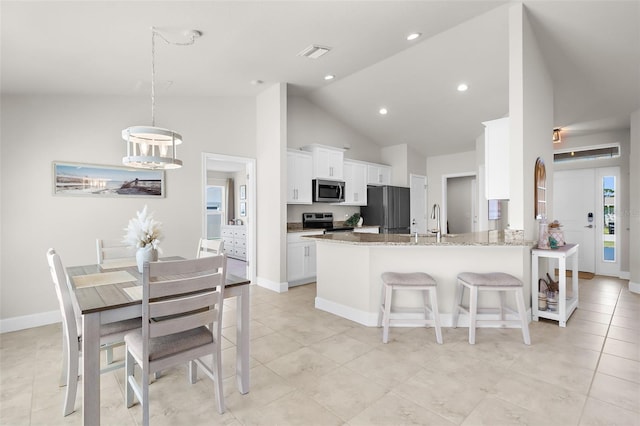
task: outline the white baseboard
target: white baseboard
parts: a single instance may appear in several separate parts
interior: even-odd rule
[[[630,280],[630,272],[628,271],[620,271],[619,276],[620,279],[623,279]]]
[[[377,327],[378,314],[356,309],[317,297],[315,299],[315,307],[319,309],[358,323],[370,327]],[[440,313],[441,327],[453,327],[452,314],[448,313],[444,314]],[[397,314],[392,314],[392,319],[399,320],[420,318],[416,313],[399,313]],[[478,320],[494,320],[498,319],[497,314],[485,313],[478,313]],[[458,322],[458,327],[469,327],[468,315],[461,315]],[[410,323],[403,324],[397,323],[391,326],[398,327],[415,327],[415,325]],[[516,314],[506,314],[506,320],[519,320]],[[527,315],[528,321],[531,322],[531,310],[527,309]],[[501,325],[495,325],[497,329]]]
[[[315,299],[315,307],[319,309],[350,320],[366,326],[372,327],[377,326],[377,314],[372,313],[356,309],[317,297]]]
[[[0,320],[0,333],[4,333],[42,326],[60,322],[62,321],[60,311],[58,310],[51,311],[42,313],[4,319]]]
[[[640,294],[640,283],[631,281],[629,281],[629,291]]]
[[[287,292],[288,290],[288,282],[278,283],[262,277],[257,277],[257,285],[264,288],[280,293]]]

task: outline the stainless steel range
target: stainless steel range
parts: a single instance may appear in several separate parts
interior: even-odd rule
[[[324,212],[322,213],[303,213],[302,218],[302,224],[304,229],[324,229],[325,233],[338,232],[348,232],[353,231],[354,227],[334,227],[334,220],[333,213],[329,212]]]

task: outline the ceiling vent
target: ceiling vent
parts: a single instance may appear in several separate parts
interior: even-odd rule
[[[620,144],[608,144],[606,145],[602,145],[585,148],[579,148],[560,150],[554,151],[554,162],[562,162],[582,160],[590,160],[610,158],[615,158],[620,156]]]
[[[300,56],[312,59],[317,59],[326,54],[332,49],[326,46],[314,45],[310,45],[297,54]]]

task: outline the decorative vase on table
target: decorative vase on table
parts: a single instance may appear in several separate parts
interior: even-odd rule
[[[147,247],[138,248],[136,252],[136,260],[139,273],[143,273],[144,263],[149,262],[158,261],[158,250],[154,249],[152,245],[145,246]]]

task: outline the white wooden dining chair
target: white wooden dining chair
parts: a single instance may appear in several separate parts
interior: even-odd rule
[[[210,256],[214,256],[222,254],[224,249],[224,244],[222,239],[215,240],[211,240],[200,238],[196,255],[196,258],[200,258]]]
[[[47,252],[47,257],[52,279],[61,310],[63,330],[63,357],[60,381],[60,386],[66,386],[65,398],[63,406],[63,415],[67,416],[74,411],[80,365],[82,336],[81,335],[81,319],[76,297],[71,287],[59,255],[51,247]],[[124,344],[124,335],[128,332],[139,328],[142,320],[138,318],[102,325],[100,331],[100,338],[101,350]],[[103,373],[124,367],[124,363],[117,363],[106,367],[100,371]]]
[[[131,260],[135,261],[135,250],[126,243],[119,240],[100,239],[96,239],[97,259],[97,264],[102,264],[106,262],[125,260]]]
[[[126,349],[126,378],[125,399],[128,408],[134,405],[134,394],[142,406],[144,426],[149,425],[149,383],[144,378],[157,371],[179,364],[189,362],[189,383],[196,383],[198,364],[213,381],[218,412],[224,413],[224,397],[222,381],[221,350],[221,329],[226,273],[226,255],[221,255],[196,259],[145,263],[143,275],[142,329],[125,335]],[[139,383],[134,376],[135,363],[141,367],[143,379]],[[210,368],[198,358],[212,355],[213,364]]]

